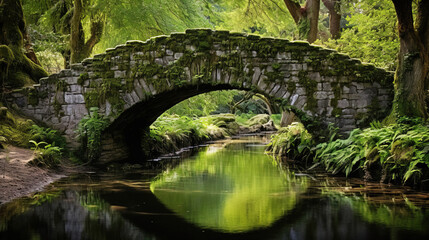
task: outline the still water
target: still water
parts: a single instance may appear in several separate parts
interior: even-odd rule
[[[320,171],[306,171],[283,161],[279,162],[264,154],[264,144],[268,138],[264,136],[252,136],[217,142],[207,146],[193,149],[192,155],[183,159],[166,159],[150,162],[144,169],[134,165],[124,170],[98,174],[91,173],[72,176],[51,185],[47,190],[29,198],[22,198],[0,206],[0,239],[429,239],[429,193],[417,192],[407,188],[361,182],[355,179],[346,179],[328,176]]]

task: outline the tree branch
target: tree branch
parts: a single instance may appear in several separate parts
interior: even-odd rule
[[[334,2],[336,0],[322,0],[322,1],[326,8],[330,11],[335,11],[335,7]]]
[[[299,3],[297,1],[291,0],[284,0],[284,2],[296,24],[298,24],[299,21],[302,17],[302,15],[300,11],[301,7]]]

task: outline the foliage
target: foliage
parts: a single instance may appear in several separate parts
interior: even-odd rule
[[[256,116],[256,114],[252,112],[250,113],[244,113],[238,114],[236,115],[236,119],[237,123],[239,123],[241,125],[247,125],[248,120],[255,116]]]
[[[66,139],[56,130],[55,130],[48,128],[41,127],[37,125],[32,125],[30,130],[31,138],[34,142],[44,142],[53,146],[56,146],[61,148],[65,148],[66,146]]]
[[[247,121],[247,125],[250,126],[258,125],[263,124],[264,124],[270,121],[270,116],[267,114],[259,114],[255,116],[254,116]]]
[[[347,54],[354,58],[358,58],[365,62],[372,63],[379,67],[385,68],[389,70],[395,70],[396,66],[396,57],[399,50],[399,41],[396,29],[396,17],[395,10],[391,1],[387,0],[378,1],[376,0],[370,0],[368,1],[360,1],[350,4],[349,9],[349,13],[346,18],[347,26],[341,33],[341,38],[336,40],[330,39],[323,42],[319,41],[315,44],[321,44]]]
[[[31,149],[33,149],[35,155],[33,160],[29,162],[30,164],[35,165],[41,167],[55,168],[59,165],[62,154],[62,150],[60,147],[54,146],[45,142],[37,142],[33,140],[29,141],[35,146]]]
[[[98,1],[95,8],[99,9],[105,13],[107,18],[105,32],[106,33],[96,48],[96,52],[103,52],[106,48],[115,46],[131,39],[145,40],[153,36],[168,34],[172,32],[182,32],[186,29],[191,28],[198,28],[205,27],[210,28],[214,25],[210,23],[208,18],[204,16],[201,1],[187,0],[129,0],[120,4],[112,0]]]
[[[78,139],[80,140],[82,149],[85,154],[84,158],[91,162],[95,160],[100,156],[101,150],[101,135],[102,131],[106,128],[109,122],[104,116],[100,115],[97,107],[91,107],[90,110],[90,114],[84,117],[79,123],[76,131],[78,135]]]
[[[210,17],[210,21],[216,26],[216,29],[223,29],[240,32],[244,32],[257,34],[265,36],[269,36],[287,38],[296,38],[298,34],[296,26],[283,1],[279,0],[266,1],[260,0],[249,1],[245,0],[225,1],[227,0],[206,0],[206,15]]]
[[[307,161],[313,154],[312,150],[314,143],[312,136],[305,128],[303,124],[298,122],[294,122],[286,127],[280,128],[276,134],[272,135],[270,143],[267,146],[266,151],[274,155],[281,156],[285,156],[301,161]]]
[[[364,130],[355,129],[346,140],[338,140],[327,143],[319,144],[317,148],[316,161],[323,163],[328,171],[335,173],[343,172],[347,176],[353,171],[359,169],[367,171],[367,174],[371,174],[371,170],[380,166],[385,175],[381,180],[394,181],[400,180],[404,183],[411,180],[416,184],[423,174],[427,174],[429,165],[429,127],[424,125],[422,121],[417,119],[401,118],[398,123],[383,127],[378,124],[372,124],[372,127]]]
[[[232,134],[236,134],[238,130],[238,125],[235,121],[235,116],[231,114],[226,114],[212,115],[195,119],[186,116],[172,115],[165,113],[160,117],[151,125],[149,134],[143,138],[143,149],[147,151],[145,155],[150,157],[164,153],[170,153],[178,150],[183,147],[199,144],[204,141],[210,140],[219,139]]]
[[[230,106],[234,96],[240,93],[236,90],[231,90],[229,91],[215,91],[202,94],[189,98],[179,103],[166,111],[167,114],[172,115],[176,114],[178,115],[192,117],[198,117],[207,116],[215,112],[219,113],[224,112],[229,112]]]

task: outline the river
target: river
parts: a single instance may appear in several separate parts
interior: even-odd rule
[[[185,151],[187,157],[162,158],[151,161],[144,167],[131,166],[126,169],[101,173],[85,173],[65,178],[49,186],[46,190],[31,197],[17,199],[0,207],[0,239],[196,239],[429,239],[429,193],[416,191],[405,187],[363,182],[358,179],[348,179],[330,176],[319,170],[308,171],[287,161],[278,161],[264,153],[264,145],[268,140],[268,136],[245,136],[237,138],[225,140]]]

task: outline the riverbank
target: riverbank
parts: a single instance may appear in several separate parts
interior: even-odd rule
[[[16,198],[22,197],[41,190],[51,183],[67,175],[64,171],[56,172],[27,164],[34,158],[33,150],[21,148],[13,146],[7,146],[7,150],[0,152],[0,197],[0,204],[8,202]]]
[[[41,190],[53,182],[72,173],[81,171],[83,169],[75,167],[66,169],[62,163],[56,171],[27,164],[34,159],[34,151],[29,149],[8,145],[6,149],[0,151],[0,190],[0,204],[8,202],[16,198],[26,196]],[[253,133],[265,130],[274,130],[273,122],[269,122],[269,116],[261,115],[252,120],[259,119],[258,122],[250,124],[251,126],[245,127],[237,124],[233,115],[221,115],[202,119],[210,123],[209,131],[205,132],[203,137],[196,135],[196,128],[191,120],[184,122],[180,128],[176,126],[174,133],[170,132],[166,130],[167,125],[163,126],[162,121],[158,127],[162,126],[163,132],[153,131],[150,147],[146,146],[146,149],[150,151],[149,156],[154,157],[177,151],[181,148],[201,144],[208,141],[224,138],[228,135],[235,135],[241,133]],[[167,122],[175,126],[180,119],[171,119]],[[178,134],[180,129],[184,132]],[[260,121],[261,117],[265,120]]]

